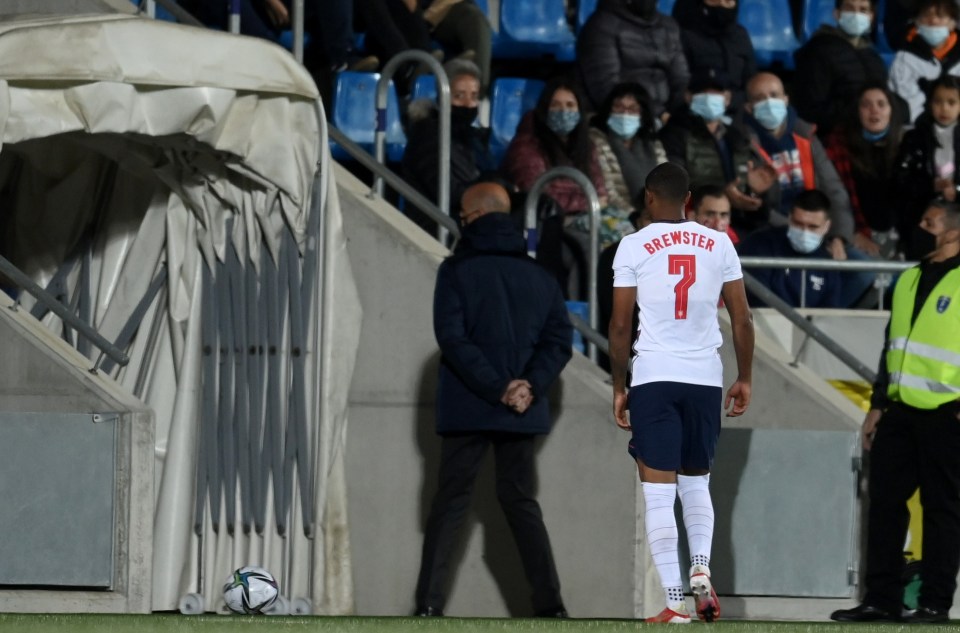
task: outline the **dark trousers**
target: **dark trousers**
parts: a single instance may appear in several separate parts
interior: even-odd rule
[[[450,558],[456,546],[458,532],[466,515],[479,469],[488,446],[493,445],[496,465],[496,493],[518,548],[526,577],[533,590],[532,600],[535,613],[561,608],[560,584],[540,507],[533,494],[535,469],[534,456],[534,435],[483,432],[466,434],[444,435],[442,444],[438,491],[433,501],[425,532],[420,571],[416,591],[417,606],[444,609],[450,574]]]
[[[870,456],[869,492],[870,504],[868,530],[865,603],[899,612],[902,604],[904,560],[903,551],[909,520],[907,502],[919,485],[923,516],[923,537],[920,575],[922,583],[919,605],[931,608],[948,609],[952,603],[960,561],[960,424],[953,406],[931,411],[925,411],[894,403],[883,415],[879,423]]]

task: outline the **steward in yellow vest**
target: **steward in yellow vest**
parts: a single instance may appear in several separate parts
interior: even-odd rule
[[[936,200],[924,213],[916,234],[929,243],[920,251],[928,253],[920,265],[902,274],[895,287],[890,320],[869,410],[862,428],[863,449],[869,452],[869,507],[864,600],[860,606],[834,612],[830,618],[840,621],[868,621],[945,622],[952,605],[960,563],[960,205]],[[923,557],[920,574],[921,588],[916,611],[903,613],[903,550],[909,518],[907,502],[919,486],[923,511]]]

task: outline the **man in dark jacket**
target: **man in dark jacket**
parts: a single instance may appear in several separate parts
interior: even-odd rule
[[[839,26],[821,25],[811,39],[795,52],[794,56],[796,67],[795,84],[803,88],[795,92],[793,104],[801,118],[817,126],[817,133],[820,138],[826,138],[835,125],[844,122],[842,117],[855,115],[859,91],[867,84],[885,85],[887,81],[887,69],[870,39],[871,30],[875,16],[875,0],[837,0],[834,14]]]
[[[473,485],[486,450],[492,445],[496,460],[497,495],[517,545],[532,592],[533,610],[538,617],[568,617],[561,598],[559,581],[541,510],[534,496],[534,437],[550,432],[551,422],[547,392],[571,356],[572,330],[558,283],[525,253],[525,241],[509,215],[509,197],[505,189],[494,183],[481,183],[468,188],[462,199],[463,234],[455,254],[439,266],[434,299],[434,330],[442,355],[438,383],[436,429],[442,438],[439,483],[426,526],[420,572],[416,590],[416,615],[443,615],[452,554],[456,548],[456,534],[466,514]]]
[[[577,55],[579,70],[590,100],[597,109],[603,103],[613,86],[622,82],[637,82],[648,90],[654,116],[663,118],[664,113],[683,103],[684,94],[689,78],[688,64],[684,56],[677,24],[671,17],[657,12],[657,0],[600,0],[598,7],[584,25],[577,42]]]
[[[739,3],[734,0],[679,0],[674,4],[673,16],[681,28],[681,40],[691,75],[707,72],[727,77],[731,94],[729,110],[735,113],[741,112],[745,99],[745,88],[748,81],[757,71],[755,52],[748,32],[737,20]]]
[[[824,239],[830,228],[829,210],[830,200],[819,190],[809,190],[801,193],[795,198],[787,226],[771,227],[752,234],[739,245],[738,252],[743,257],[832,259],[824,245]],[[815,270],[758,268],[748,270],[761,283],[793,307],[833,308],[846,307],[842,302],[840,274],[835,270]],[[764,306],[763,302],[751,295],[749,304],[753,307]]]

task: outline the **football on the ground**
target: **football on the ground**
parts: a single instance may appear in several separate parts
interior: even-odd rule
[[[266,570],[255,566],[245,566],[234,571],[228,579],[223,588],[224,599],[228,609],[238,614],[260,614],[270,607],[277,599],[279,593],[277,580]]]

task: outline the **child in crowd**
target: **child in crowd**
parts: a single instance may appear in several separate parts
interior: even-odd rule
[[[954,0],[922,0],[918,3],[916,16],[914,20],[915,28],[908,33],[906,46],[897,53],[890,69],[889,87],[909,104],[909,121],[914,122],[923,113],[928,84],[944,74],[960,75],[960,48],[957,44],[958,36],[956,30],[957,23],[960,18],[960,9]]]
[[[960,146],[960,131],[957,124],[960,113],[960,78],[949,75],[945,75],[936,80],[931,87],[926,110],[917,120],[915,127],[904,136],[894,173],[898,195],[897,206],[901,211],[899,231],[904,244],[903,250],[908,260],[918,260],[927,254],[921,240],[923,231],[918,226],[922,214],[932,200],[939,197],[951,202],[958,200],[958,186],[960,182],[957,166],[958,150]]]

